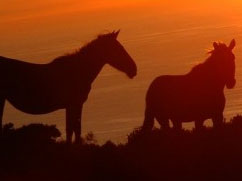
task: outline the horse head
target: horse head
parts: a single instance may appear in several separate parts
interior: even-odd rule
[[[219,77],[220,79],[228,89],[232,89],[235,85],[236,84],[235,73],[235,57],[232,51],[235,46],[235,41],[234,39],[230,42],[229,46],[227,46],[223,43],[219,43],[215,42],[213,44],[214,50],[211,51],[212,56],[216,62],[217,65],[215,69],[216,73]]]
[[[134,61],[117,39],[117,38],[119,34],[120,30],[116,31],[114,31],[111,33],[100,35],[98,39],[100,40],[102,48],[102,52],[100,53],[104,62],[121,71],[125,73],[126,73],[129,78],[133,78],[137,73],[137,67]]]

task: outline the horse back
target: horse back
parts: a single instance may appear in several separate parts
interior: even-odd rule
[[[43,79],[48,73],[47,68],[45,64],[35,64],[21,61],[13,59],[2,57],[0,57],[0,79],[2,86],[2,88],[13,87],[16,85],[20,86],[20,83],[22,86],[26,86],[26,84],[30,84],[34,85],[35,84],[40,83],[41,79]]]
[[[17,108],[25,112],[30,113],[42,113],[49,112],[53,110],[63,108],[70,104],[73,102],[81,101],[84,102],[87,98],[87,96],[90,90],[90,84],[84,82],[81,84],[80,80],[81,78],[74,74],[72,69],[65,67],[53,64],[34,64],[20,61],[12,59],[4,58],[0,57],[0,79],[1,85],[0,90],[0,94]]]

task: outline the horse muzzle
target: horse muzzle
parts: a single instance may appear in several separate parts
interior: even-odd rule
[[[231,80],[226,83],[226,87],[229,89],[235,88],[234,87],[236,83],[236,79],[233,79]]]
[[[135,72],[128,73],[127,76],[131,79],[133,79],[137,74],[136,70]]]

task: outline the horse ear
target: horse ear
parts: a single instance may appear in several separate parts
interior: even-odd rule
[[[213,44],[214,49],[217,49],[218,47],[218,45],[215,41]]]
[[[229,49],[231,50],[235,47],[236,43],[234,39],[230,42]]]
[[[119,30],[115,32],[116,31],[113,32],[114,36],[114,37],[116,40],[120,32],[120,28]]]

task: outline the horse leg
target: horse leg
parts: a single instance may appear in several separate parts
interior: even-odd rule
[[[195,129],[197,130],[201,130],[203,128],[203,124],[204,120],[196,120],[195,123]]]
[[[145,117],[144,122],[142,128],[142,130],[149,131],[151,131],[154,125],[154,117],[153,113],[150,109],[146,107],[145,113]]]
[[[0,130],[0,135],[1,137],[3,133],[2,132],[2,120],[4,107],[5,101],[5,99],[0,98],[0,127],[1,125]]]
[[[173,128],[176,130],[181,130],[182,128],[182,122],[178,120],[171,120],[173,125]]]
[[[213,123],[213,127],[216,128],[218,128],[222,126],[224,118],[222,113],[220,114],[218,114],[212,118]]]
[[[79,143],[81,139],[80,140],[81,130],[81,117],[82,109],[82,105],[78,104],[74,106],[72,106],[66,109],[66,135],[67,143],[71,143],[72,141],[72,137],[74,131],[75,134],[75,143]]]
[[[76,119],[74,121],[74,127],[75,139],[75,143],[78,144],[81,142],[81,126],[82,110],[83,104],[82,104],[76,108],[76,113],[75,111],[76,116],[75,117]]]
[[[72,141],[73,129],[73,117],[72,113],[71,108],[67,108],[66,111],[66,141],[69,145]]]
[[[156,116],[156,118],[159,123],[161,127],[161,129],[166,129],[166,130],[170,128],[169,124],[169,120],[167,119],[157,118]]]

